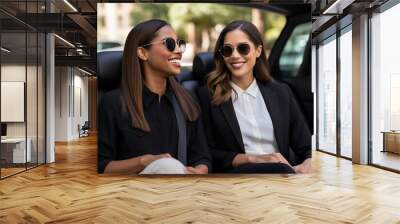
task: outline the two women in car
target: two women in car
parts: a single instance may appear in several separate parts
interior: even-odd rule
[[[234,21],[225,27],[217,40],[214,53],[215,69],[207,76],[205,85],[197,89],[198,102],[174,79],[180,74],[180,62],[186,45],[185,41],[178,39],[176,32],[168,23],[162,20],[149,20],[136,25],[129,34],[126,40],[122,61],[122,76],[120,89],[107,92],[101,100],[99,112],[98,155],[98,173],[153,174],[205,174],[213,172],[220,173],[307,173],[311,171],[311,135],[301,111],[288,86],[273,79],[270,73],[262,36],[252,23],[245,21]],[[290,156],[293,151],[294,159]]]

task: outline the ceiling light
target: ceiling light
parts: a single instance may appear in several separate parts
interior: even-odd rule
[[[74,45],[65,39],[60,36],[56,34],[53,35],[65,43],[73,48],[75,48],[75,45]]]
[[[1,46],[1,51],[3,51],[7,53],[10,53],[12,51],[6,48],[2,47]]]
[[[82,69],[78,67],[78,71],[79,70],[84,73],[90,76],[93,75],[87,71]]]
[[[78,12],[78,10],[69,2],[67,1],[69,0],[64,0],[64,1],[73,11]]]
[[[336,7],[339,1],[340,0],[335,1],[333,4],[332,4],[325,10],[324,11],[322,14],[326,14],[331,13],[330,11]]]
[[[355,1],[353,0],[337,0],[327,8],[322,14],[326,15],[329,14],[341,14],[343,13],[343,9],[347,8],[350,5]]]
[[[79,48],[77,48],[76,51],[79,55],[84,55],[84,53],[83,49]]]

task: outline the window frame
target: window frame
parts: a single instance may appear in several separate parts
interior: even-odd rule
[[[315,58],[316,64],[316,81],[315,79],[316,85],[316,139],[315,137],[316,145],[316,151],[325,153],[341,158],[352,161],[352,158],[342,155],[341,144],[341,118],[340,114],[341,96],[340,98],[341,93],[340,86],[341,79],[341,74],[340,59],[341,61],[340,48],[341,36],[348,32],[352,32],[352,24],[351,20],[349,16],[345,16],[345,17],[337,21],[337,23],[342,23],[342,27],[337,27],[336,23],[330,27],[326,29],[327,33],[322,33],[323,38],[318,39],[312,44],[316,45],[316,60]],[[320,77],[319,70],[319,46],[332,41],[336,41],[336,103],[336,152],[334,153],[328,151],[320,148],[319,136],[320,132],[319,127],[319,115],[320,109],[319,100],[320,96],[319,89],[320,82],[319,77]],[[335,29],[335,32],[332,32],[332,29]]]

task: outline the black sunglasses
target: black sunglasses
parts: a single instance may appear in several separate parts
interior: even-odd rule
[[[219,52],[220,52],[222,56],[226,57],[230,57],[233,53],[235,49],[233,46],[229,45],[224,45],[220,48]],[[250,51],[250,45],[246,43],[239,43],[236,48],[236,49],[240,55],[244,56],[248,54]]]
[[[174,51],[177,45],[180,48],[181,52],[184,52],[186,48],[186,43],[184,40],[178,39],[176,42],[173,38],[169,37],[160,41],[152,42],[141,46],[144,47],[149,46],[154,44],[161,43],[166,47],[166,49],[170,51],[170,52],[174,52]]]

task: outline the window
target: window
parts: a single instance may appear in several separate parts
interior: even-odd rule
[[[330,41],[319,46],[318,51],[318,113],[318,149],[328,152],[332,153],[336,153],[336,83],[336,40],[334,35]]]
[[[399,4],[379,14],[375,14],[371,19],[371,27],[372,31],[371,44],[371,58],[372,62],[371,81],[371,97],[370,101],[371,107],[370,115],[371,119],[372,156],[372,163],[378,165],[398,170],[400,170],[400,158],[399,154],[394,153],[389,144],[393,144],[395,150],[399,149],[400,145],[400,132],[395,132],[400,130],[400,105],[399,101],[400,89],[400,64],[398,60],[398,55],[400,51],[400,46],[398,42],[400,38],[400,33],[396,28],[400,19],[400,4]],[[393,138],[392,140],[387,138]]]
[[[352,33],[351,29],[340,36],[340,42],[340,136],[341,134],[340,143],[341,143],[340,147],[341,155],[350,158],[352,157]]]
[[[297,75],[297,72],[302,62],[304,50],[310,35],[311,27],[311,23],[303,23],[305,24],[298,25],[293,31],[284,48],[281,56],[279,60],[279,65],[283,76],[289,77],[293,77]]]

